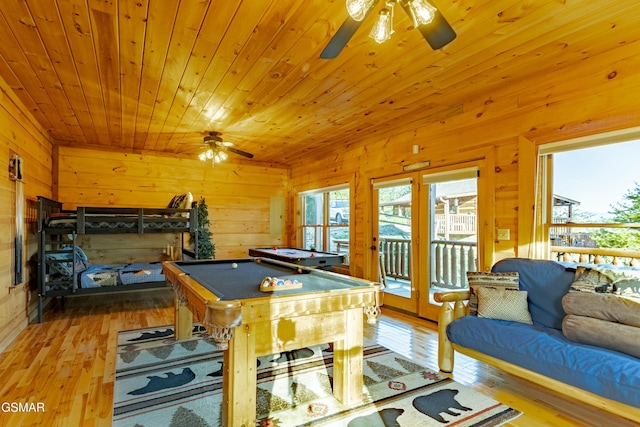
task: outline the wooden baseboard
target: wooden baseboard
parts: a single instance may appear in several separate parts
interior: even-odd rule
[[[453,344],[453,349],[460,353],[493,366],[511,374],[553,390],[559,393],[624,418],[640,423],[640,410],[631,406],[605,398],[584,390],[534,372],[474,350]]]

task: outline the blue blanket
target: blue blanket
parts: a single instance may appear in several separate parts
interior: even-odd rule
[[[131,264],[122,264],[92,265],[81,273],[80,283],[82,288],[93,288],[109,286],[117,286],[138,283],[165,282],[165,277],[162,273],[162,263],[133,263]]]

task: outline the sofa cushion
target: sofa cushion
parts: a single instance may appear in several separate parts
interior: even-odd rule
[[[605,397],[636,407],[640,407],[640,360],[631,356],[603,348],[572,342],[564,336],[560,330],[521,323],[490,319],[473,316],[465,316],[451,323],[447,329],[447,336],[454,343],[480,352]]]
[[[558,262],[546,260],[538,260],[519,258],[508,258],[497,262],[492,268],[492,272],[519,272],[519,288],[528,292],[529,310],[534,324],[554,328],[560,331],[565,313],[562,307],[562,298],[567,292],[571,284],[574,280],[575,270]]]
[[[571,340],[577,342],[615,350],[639,358],[640,364],[640,328],[624,324],[584,316],[572,315],[566,315],[563,324],[563,332],[566,337]]]
[[[613,294],[600,294],[584,292],[570,292],[562,298],[562,304],[564,309],[567,314],[590,317],[611,322],[616,322],[640,328],[640,301],[630,298],[626,298]]]
[[[532,325],[532,321],[527,304],[527,292],[514,290],[503,289],[499,289],[488,287],[480,287],[477,289],[478,303],[478,316],[483,317],[527,323]]]
[[[519,290],[519,276],[517,272],[494,273],[488,272],[467,272],[467,278],[470,290],[469,309],[469,315],[477,315],[478,307],[478,303],[477,292],[480,287],[505,288],[512,290]]]

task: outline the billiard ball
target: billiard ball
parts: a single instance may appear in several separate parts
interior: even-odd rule
[[[231,266],[232,269],[236,269],[238,266],[238,264],[236,263],[232,263]]]

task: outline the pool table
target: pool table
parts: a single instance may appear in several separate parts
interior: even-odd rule
[[[255,426],[256,410],[256,357],[330,342],[334,343],[333,391],[336,398],[345,405],[352,405],[363,401],[363,316],[370,323],[376,323],[383,297],[382,284],[267,258],[248,258],[231,260],[170,261],[163,262],[163,272],[175,291],[175,332],[177,340],[190,338],[193,318],[203,323],[209,330],[219,349],[224,350],[222,424],[226,426]],[[262,292],[259,285],[265,277],[296,280],[303,284],[302,288]]]
[[[344,263],[344,256],[334,253],[283,247],[276,247],[272,248],[257,248],[249,249],[249,256],[270,258],[299,265],[308,266],[328,267]]]

